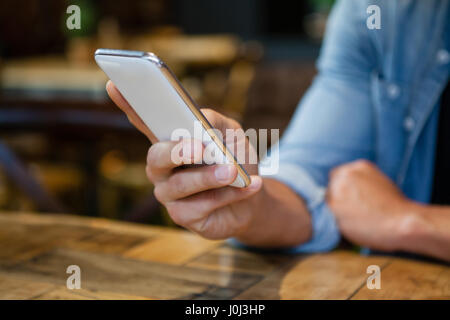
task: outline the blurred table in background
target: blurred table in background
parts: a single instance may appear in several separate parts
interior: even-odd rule
[[[17,60],[6,61],[0,70],[0,77],[1,93],[3,97],[13,101],[14,98],[44,100],[50,101],[58,98],[68,100],[74,99],[85,100],[97,100],[102,102],[106,99],[105,90],[105,85],[107,78],[101,70],[93,64],[81,64],[71,63],[65,58],[61,56],[47,56]]]
[[[106,97],[104,88],[107,78],[103,72],[94,62],[94,52],[99,47],[110,44],[111,40],[102,43],[102,39],[88,38],[74,38],[69,43],[66,56],[47,56],[3,61],[0,71],[0,82],[3,96],[42,99],[54,99],[60,97],[67,99],[89,99],[103,101]],[[250,55],[254,59],[258,59],[262,54],[258,46],[252,45],[245,46],[236,38],[230,35],[193,36],[177,35],[154,35],[150,34],[131,37],[127,37],[126,41],[116,40],[120,43],[112,42],[122,49],[136,50],[154,52],[162,58],[178,76],[183,77],[186,73],[186,68],[197,67],[229,67],[238,59]],[[120,34],[113,34],[114,38],[122,39]]]
[[[0,217],[0,299],[261,299],[450,299],[450,269],[448,265],[382,256],[362,256],[353,252],[340,250],[324,254],[300,255],[285,255],[273,253],[257,253],[232,247],[221,241],[205,240],[189,232],[159,227],[152,227],[95,218],[84,218],[67,215],[49,215],[43,216],[19,213],[2,213]],[[67,275],[66,270],[69,265],[78,265],[81,270],[81,289],[68,290],[66,286]],[[369,290],[366,285],[368,275],[366,271],[369,265],[378,265],[381,269],[381,289]]]

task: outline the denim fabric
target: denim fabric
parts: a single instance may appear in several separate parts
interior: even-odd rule
[[[389,0],[383,1],[343,0],[336,3],[329,18],[325,37],[317,64],[318,74],[300,103],[287,129],[279,143],[280,164],[278,174],[269,177],[280,180],[298,193],[306,202],[312,217],[313,235],[308,242],[292,249],[293,252],[311,252],[331,250],[339,243],[340,235],[334,216],[324,200],[330,170],[338,165],[358,159],[367,159],[373,162],[398,185],[409,198],[426,203],[430,200],[434,169],[434,159],[440,96],[448,80],[450,67],[450,1],[442,0]],[[377,4],[381,10],[381,29],[367,29],[367,6]]]

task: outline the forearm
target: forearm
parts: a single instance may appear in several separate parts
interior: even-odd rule
[[[305,242],[311,238],[312,232],[311,219],[305,204],[303,200],[291,189],[284,184],[276,180],[265,178],[262,190],[256,195],[250,199],[248,204],[249,210],[252,210],[252,218],[246,229],[235,237],[246,245],[271,248],[292,247]]]
[[[406,212],[401,219],[398,227],[399,229],[398,249],[404,251],[417,253],[431,256],[448,261],[450,261],[450,206],[444,206],[425,205],[413,202],[409,202],[406,208]]]

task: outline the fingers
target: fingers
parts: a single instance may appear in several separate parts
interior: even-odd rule
[[[377,169],[375,165],[369,161],[364,159],[360,159],[351,162],[345,163],[332,169],[329,174],[331,178],[342,175],[346,176],[352,174],[356,174],[360,173],[363,174],[367,172],[372,172]]]
[[[110,79],[106,84],[106,90],[109,96],[118,107],[124,112],[128,114],[128,113],[132,111],[132,108],[116,87],[112,82]]]
[[[126,115],[131,123],[140,131],[153,143],[157,142],[157,139],[130,105],[122,95],[114,84],[109,80],[106,85],[106,90],[108,94],[111,99]]]
[[[178,200],[206,190],[218,188],[226,186],[232,183],[235,179],[237,175],[237,168],[233,165],[225,164],[223,165],[213,165],[187,169],[182,170],[173,174],[165,181],[155,186],[155,195],[158,200],[163,203]]]
[[[182,165],[194,164],[198,164],[202,163],[203,151],[203,145],[201,141],[189,139],[185,139],[180,141],[168,141],[155,143],[150,148],[147,155],[147,161],[146,172],[149,179],[154,183],[164,181],[171,174],[173,169]]]
[[[197,222],[205,219],[216,210],[231,204],[248,198],[260,190],[262,183],[262,178],[258,176],[251,176],[251,183],[247,188],[222,187],[224,188],[213,189],[199,193],[187,198],[165,203],[171,217],[177,224],[191,228]]]

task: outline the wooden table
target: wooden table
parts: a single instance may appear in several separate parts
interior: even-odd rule
[[[345,251],[335,251],[327,254],[299,255],[264,254],[237,249],[224,242],[205,240],[188,232],[106,220],[64,215],[43,215],[16,213],[1,213],[0,218],[0,299],[242,299],[450,299],[450,267],[443,265],[382,256],[365,256]],[[367,275],[366,270],[369,265],[378,265],[381,269],[381,289],[369,290],[366,285]],[[69,265],[78,265],[81,270],[81,289],[68,290],[65,283],[70,275],[65,272]]]

